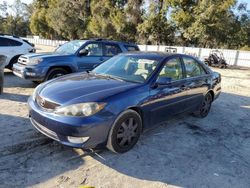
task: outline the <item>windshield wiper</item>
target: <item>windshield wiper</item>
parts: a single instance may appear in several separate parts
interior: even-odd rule
[[[125,82],[124,81],[124,80],[120,78],[106,74],[98,74],[105,77],[107,77],[105,78],[116,80]]]

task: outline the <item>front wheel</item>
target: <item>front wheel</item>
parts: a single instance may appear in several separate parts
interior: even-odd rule
[[[59,68],[55,68],[51,69],[48,73],[46,78],[45,81],[53,79],[64,75],[68,73],[65,69]]]
[[[140,116],[136,111],[132,110],[126,110],[118,116],[111,128],[108,139],[107,146],[108,149],[116,153],[122,153],[126,152],[132,148],[136,144],[139,139],[140,135],[142,131],[142,121]]]
[[[193,113],[195,114],[194,115],[197,117],[205,118],[209,113],[213,99],[211,93],[207,93],[203,100],[202,104],[198,111]]]

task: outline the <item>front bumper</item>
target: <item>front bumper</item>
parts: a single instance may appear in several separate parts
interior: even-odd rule
[[[30,118],[31,122],[36,129],[45,135],[65,145],[78,148],[94,148],[100,145],[106,144],[110,128],[115,118],[111,114],[106,112],[98,113],[100,115],[95,115],[88,117],[71,117],[59,116],[54,114],[50,112],[45,111],[34,102],[31,96],[28,101]],[[83,143],[73,143],[68,140],[68,136],[77,137],[90,137],[87,141]]]
[[[17,63],[13,65],[13,73],[17,76],[21,78],[30,80],[35,81],[43,81],[45,79],[48,68],[46,67],[28,66],[22,65],[18,63]]]

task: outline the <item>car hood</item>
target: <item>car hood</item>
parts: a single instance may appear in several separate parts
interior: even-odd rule
[[[72,55],[70,54],[61,54],[53,52],[49,53],[32,53],[24,55],[22,56],[28,58],[28,59],[37,58],[47,59],[49,58],[53,58],[57,57],[55,58],[61,58],[59,57],[64,58],[66,56]]]
[[[62,105],[66,105],[84,102],[104,102],[105,98],[115,95],[121,92],[126,91],[135,87],[139,86],[140,84],[111,79],[103,76],[90,74],[86,73],[76,73],[78,74],[73,74],[61,77],[48,82],[44,84],[38,93],[40,97],[52,102]]]

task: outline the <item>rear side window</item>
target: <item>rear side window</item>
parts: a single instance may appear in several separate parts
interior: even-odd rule
[[[126,51],[139,51],[139,48],[136,46],[125,45],[124,47],[128,50]]]
[[[119,46],[111,44],[104,44],[104,56],[113,56],[118,54],[121,53],[121,50]]]
[[[23,44],[21,42],[14,40],[1,37],[0,38],[0,46],[20,46]]]
[[[192,58],[184,57],[183,58],[184,63],[186,70],[186,76],[189,77],[194,77],[206,74],[206,73],[202,66],[197,62],[193,59]]]
[[[21,42],[14,40],[8,39],[9,41],[9,45],[12,46],[21,46],[23,44]]]
[[[1,47],[8,46],[9,46],[8,41],[4,38],[0,37],[0,45]]]

